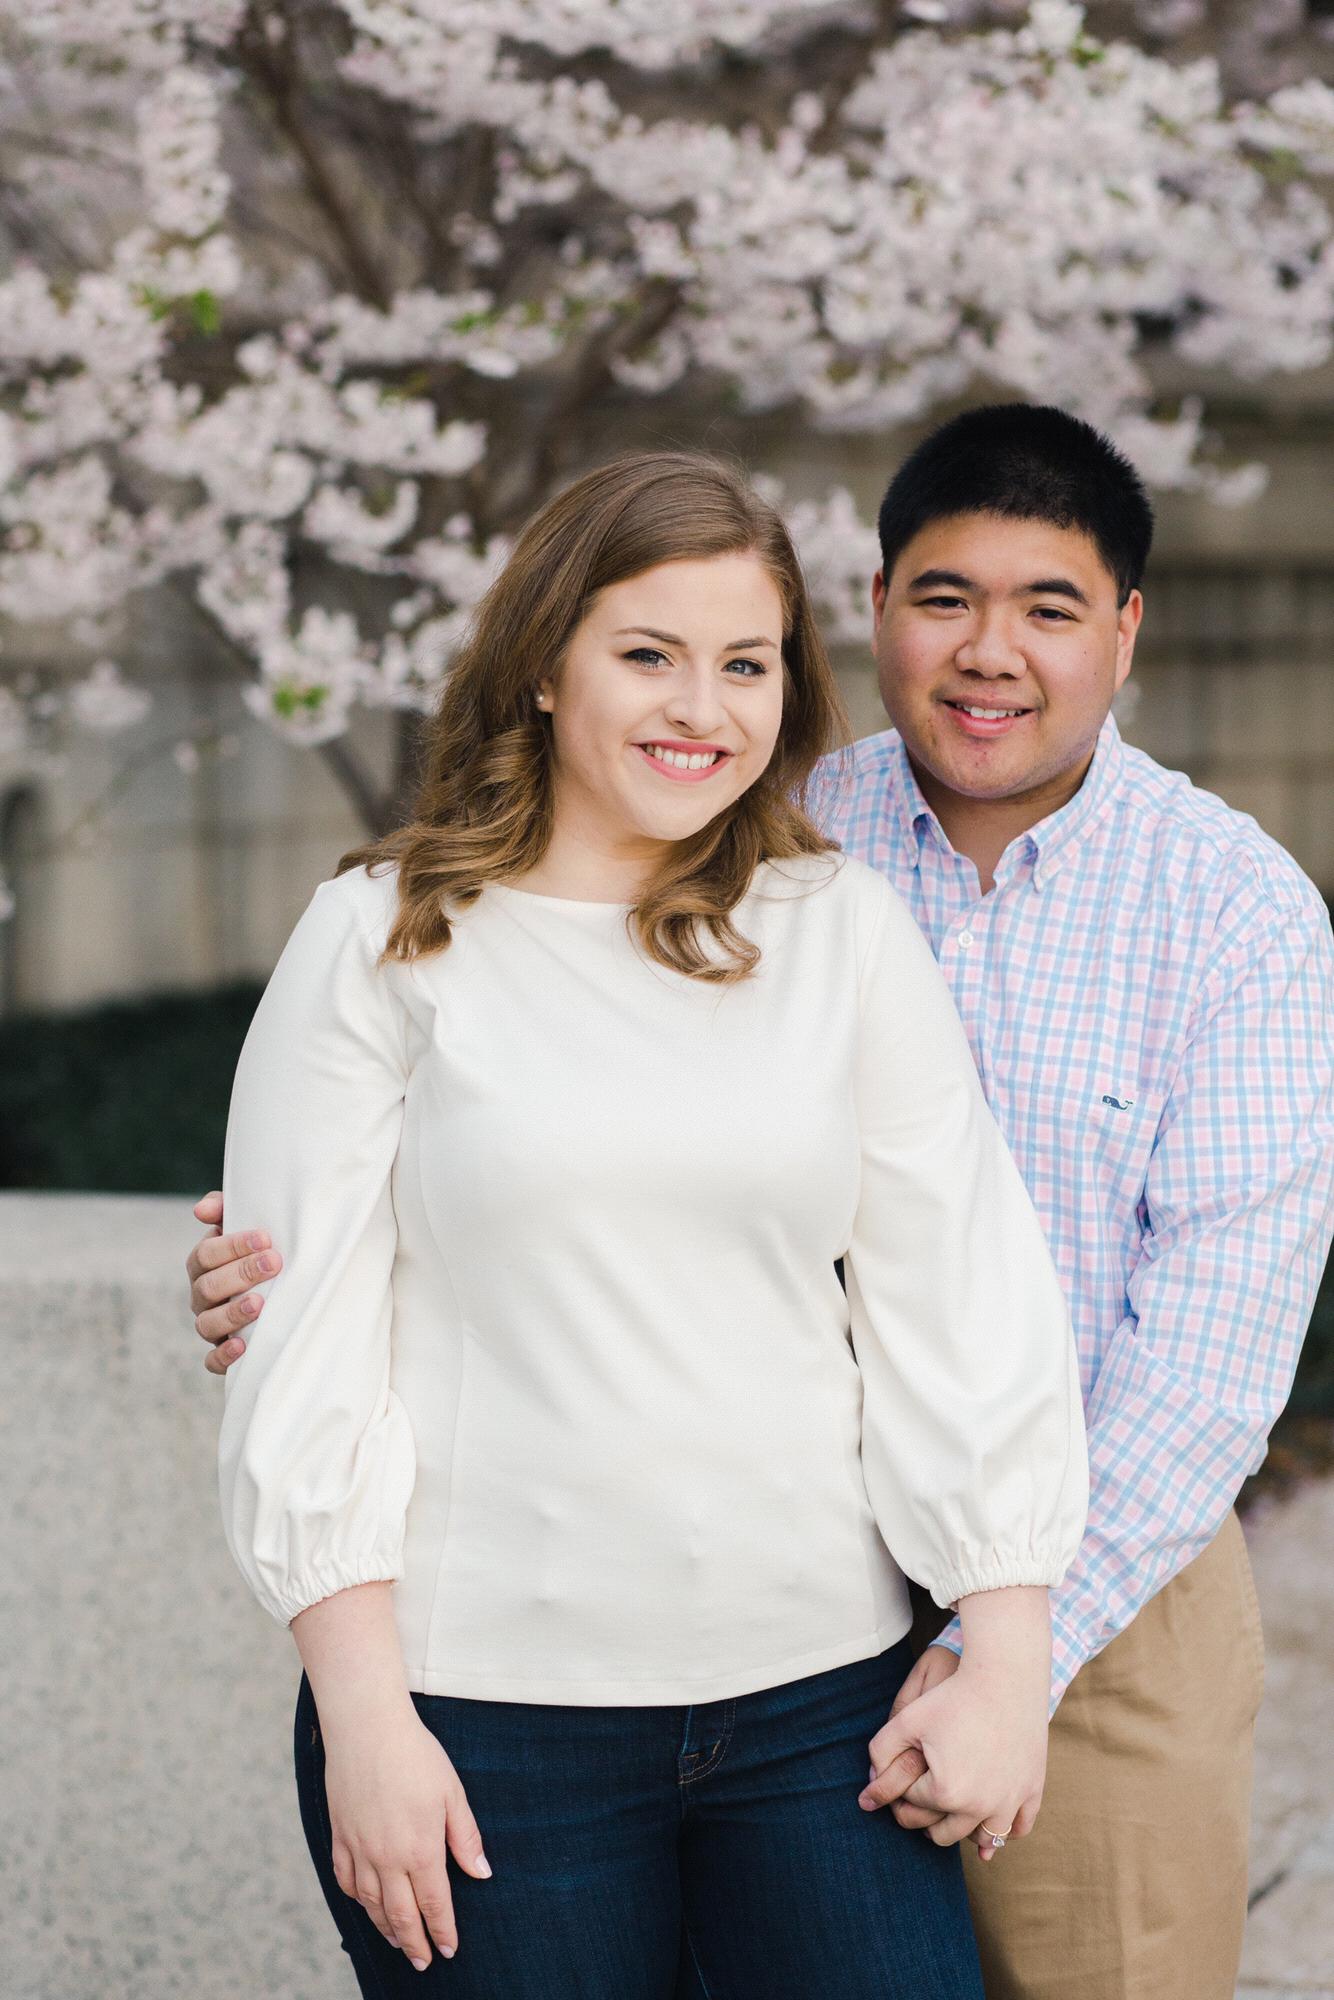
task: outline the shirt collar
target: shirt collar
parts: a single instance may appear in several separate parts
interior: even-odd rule
[[[1077,793],[1067,804],[1020,835],[1010,848],[1022,847],[1034,862],[1034,883],[1040,888],[1102,817],[1120,785],[1125,766],[1125,749],[1115,719],[1109,712],[1100,730],[1091,764]],[[922,793],[900,734],[890,731],[889,753],[894,808],[912,865],[919,868],[924,838],[930,835],[944,852],[952,852],[947,836]]]
[[[1066,805],[1029,829],[1026,837],[1036,852],[1034,880],[1039,888],[1071,856],[1077,847],[1102,818],[1121,786],[1125,768],[1125,749],[1115,720],[1110,711],[1100,729],[1092,760],[1078,791]]]
[[[915,867],[920,864],[921,842],[928,829],[934,829],[935,837],[942,848],[948,849],[949,844],[936,816],[925,800],[918,783],[901,736],[895,730],[889,737],[889,759],[892,781],[892,799],[907,853]]]

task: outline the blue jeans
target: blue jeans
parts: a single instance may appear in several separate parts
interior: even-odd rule
[[[865,1815],[855,1803],[868,1774],[868,1740],[883,1724],[913,1656],[906,1640],[880,1656],[750,1695],[687,1707],[562,1707],[412,1695],[419,1717],[447,1749],[477,1818],[495,1877],[479,1883],[448,1864],[460,1938],[458,1955],[417,1974],[334,1880],[321,1732],[310,1684],[302,1677],[295,1722],[295,1760],[302,1819],[312,1858],[364,1996],[443,1995],[453,2000],[983,2000],[959,1854],[899,1828],[888,1810]]]

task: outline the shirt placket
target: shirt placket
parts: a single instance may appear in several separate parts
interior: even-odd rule
[[[986,987],[996,900],[1000,893],[999,889],[986,898],[969,903],[951,922],[942,940],[941,963],[948,980],[984,1086],[989,1082],[989,1052],[986,1035]]]

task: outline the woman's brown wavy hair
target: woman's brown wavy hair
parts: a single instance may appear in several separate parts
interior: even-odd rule
[[[538,681],[558,670],[568,642],[600,591],[664,562],[754,552],[780,591],[784,613],[782,718],[773,756],[761,777],[699,832],[675,844],[644,890],[630,918],[643,951],[659,964],[702,980],[728,983],[748,974],[760,951],[733,925],[732,914],[760,862],[825,852],[832,848],[803,810],[807,780],[820,754],[847,740],[846,717],[794,549],[780,517],[728,463],[701,454],[662,451],[622,457],[585,475],[543,508],[522,532],[506,565],[482,600],[429,726],[422,780],[410,823],[343,855],[338,870],[392,863],[398,866],[398,910],[381,957],[411,960],[449,946],[450,915],[475,901],[487,881],[513,881],[534,869],[549,844],[553,821],[553,745],[550,719],[534,706]]]

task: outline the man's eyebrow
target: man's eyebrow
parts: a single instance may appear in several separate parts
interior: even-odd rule
[[[1065,596],[1088,608],[1090,604],[1088,597],[1072,580],[1062,577],[1051,577],[1034,580],[1020,587],[1014,594],[1018,596],[1043,595]],[[910,591],[945,586],[976,592],[982,587],[975,580],[959,572],[945,569],[927,569],[913,578],[908,587]]]
[[[1026,585],[1018,594],[1027,595],[1054,595],[1065,596],[1078,602],[1086,607],[1090,607],[1090,601],[1086,594],[1071,580],[1063,577],[1053,577],[1033,581]]]
[[[926,569],[912,579],[908,587],[911,592],[924,588],[945,585],[968,590],[975,590],[979,588],[975,580],[959,572],[940,568]]]
[[[680,637],[650,628],[649,627],[618,628],[612,636],[618,636],[638,634],[656,639],[663,643],[683,647],[689,643]],[[762,636],[753,636],[735,640],[722,650],[729,652],[750,648],[767,647],[777,651],[777,642]]]

